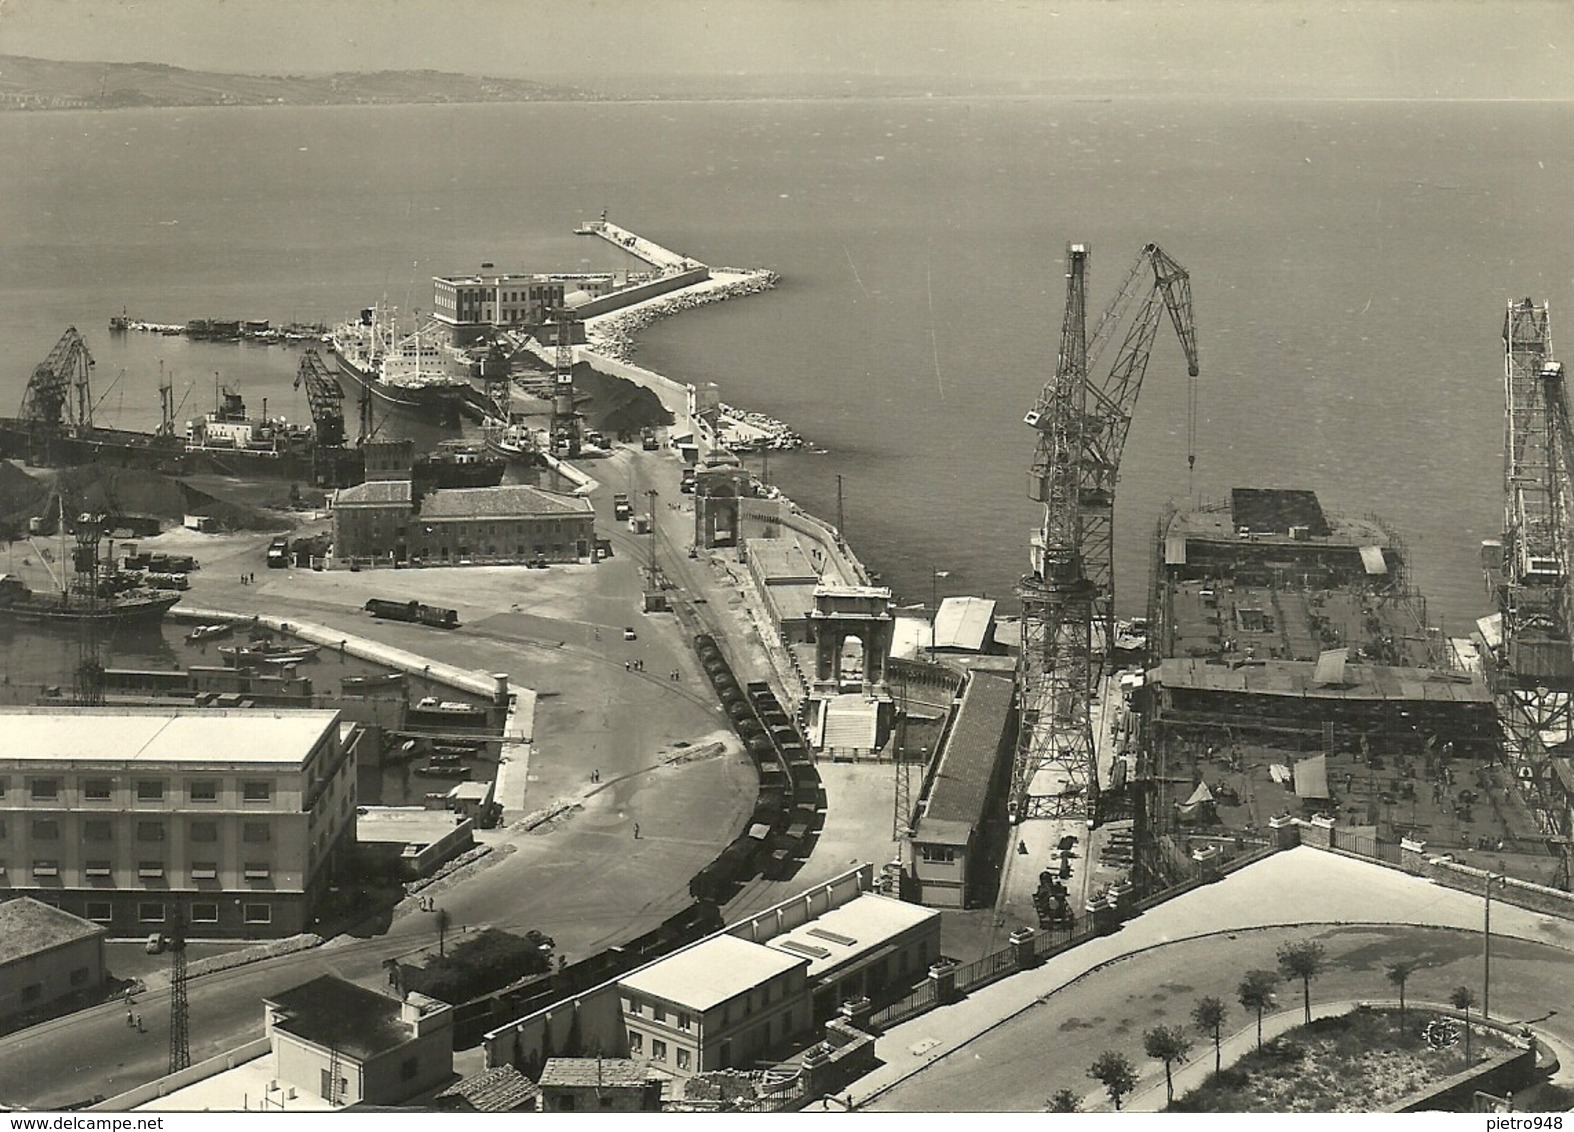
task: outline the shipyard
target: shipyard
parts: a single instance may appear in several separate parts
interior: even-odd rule
[[[780,38],[750,51],[669,10],[622,13],[648,49],[632,59],[601,11],[538,13],[539,54],[605,72],[540,97],[444,70],[371,72],[404,63],[374,40],[282,54],[270,13],[246,30],[278,76],[182,69],[211,49],[119,27],[131,49],[172,63],[85,65],[6,56],[0,130],[24,157],[0,301],[0,1109],[182,1121],[197,1113],[1567,1112],[1574,1105],[1574,438],[1555,344],[1567,287],[1527,168],[1528,137],[1563,134],[1559,65],[1508,81],[1488,111],[1408,100],[1410,60],[1320,103],[1282,66],[1239,106],[1207,93],[1164,96],[1166,75],[1227,73],[1224,45],[1274,61],[1271,12],[1170,69],[1158,47],[1104,41],[1079,66],[1145,68],[1087,87],[1007,48],[1102,28],[1109,14],[1028,8],[964,30],[925,4],[887,43],[851,63],[874,24],[845,12],[824,73],[772,79],[796,34],[827,30],[772,0]],[[520,21],[481,34],[429,22],[421,64],[535,73],[499,54]],[[736,50],[737,73],[658,76],[656,55]],[[333,90],[372,106],[289,105],[331,57]],[[1222,14],[1150,15],[1171,46]],[[1378,46],[1397,33],[1372,12],[1345,14]],[[449,91],[515,92],[497,106],[447,105]],[[1519,226],[1493,226],[1514,194],[1536,203]],[[1473,72],[1434,80],[1471,107]]]

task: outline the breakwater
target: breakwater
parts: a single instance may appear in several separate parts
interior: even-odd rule
[[[707,282],[649,300],[616,312],[586,319],[587,344],[598,353],[625,362],[631,361],[636,349],[635,337],[639,331],[661,318],[712,303],[769,290],[777,284],[780,276],[767,269],[738,270],[714,268]]]

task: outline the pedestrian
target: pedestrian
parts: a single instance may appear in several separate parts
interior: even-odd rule
[[[632,671],[632,663],[629,661],[625,661],[625,671],[628,672]]]
[[[126,1016],[126,1023],[128,1028],[132,1028],[136,1025],[134,1012],[128,1008]]]
[[[135,1025],[139,1033],[146,1033],[142,1019],[140,1014],[137,1014],[135,1018]]]
[[[640,825],[636,821],[633,826],[633,836],[635,840],[640,839]]]

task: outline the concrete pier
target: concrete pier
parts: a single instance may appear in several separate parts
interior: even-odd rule
[[[625,250],[662,271],[680,271],[706,266],[698,261],[665,248],[626,229],[603,219],[590,223],[575,231],[597,236]]]

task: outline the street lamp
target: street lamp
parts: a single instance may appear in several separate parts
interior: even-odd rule
[[[931,568],[931,641],[929,653],[929,661],[933,664],[936,650],[936,641],[938,614],[938,580],[949,576],[949,571]]]
[[[1497,876],[1489,870],[1486,875],[1485,889],[1483,934],[1484,938],[1483,957],[1483,975],[1482,1018],[1490,1018],[1490,969],[1491,947],[1490,927],[1491,893],[1494,880],[1501,886],[1506,886],[1507,877]]]

